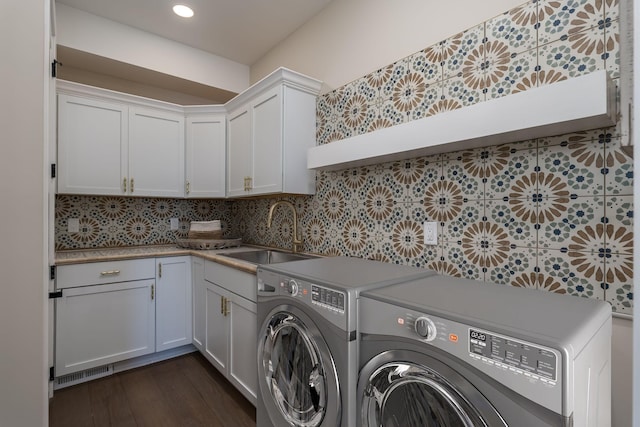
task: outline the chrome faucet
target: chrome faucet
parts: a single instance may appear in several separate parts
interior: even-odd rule
[[[269,212],[267,223],[267,227],[271,228],[272,221],[274,212],[276,207],[280,205],[288,206],[292,210],[293,214],[293,231],[292,252],[297,254],[298,250],[298,246],[303,244],[302,238],[298,239],[298,235],[297,224],[298,224],[297,213],[294,205],[290,202],[281,200],[276,202],[271,205]]]

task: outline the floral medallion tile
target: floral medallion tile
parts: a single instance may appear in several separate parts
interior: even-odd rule
[[[413,259],[422,255],[425,251],[424,238],[422,223],[419,223],[410,219],[404,219],[394,224],[391,234],[391,241],[394,251],[403,261],[403,263],[409,263]]]
[[[599,196],[595,197],[559,198],[545,198],[539,201],[538,213],[538,247],[548,249],[567,249],[573,244],[584,241],[579,235],[589,235],[595,233],[601,225],[605,214],[604,197]],[[593,237],[599,242],[597,248],[604,248],[604,236],[599,233]],[[589,250],[585,247],[581,250]]]
[[[392,99],[387,99],[377,106],[377,121],[381,121],[385,123],[390,123],[390,126],[395,126],[404,123],[408,122],[411,115],[410,112],[398,110],[395,103]]]
[[[606,138],[605,148],[604,165],[603,170],[605,174],[605,190],[607,195],[628,195],[633,194],[633,185],[634,181],[633,170],[633,159],[631,158],[622,151],[622,141],[620,137]]]
[[[428,86],[432,85],[443,80],[442,67],[441,62],[432,60],[435,58],[428,59],[426,51],[422,50],[406,58],[409,72],[418,74],[422,76],[424,83]]]
[[[480,176],[481,164],[476,151],[453,152],[448,159],[443,160],[442,176],[441,180],[452,182],[456,184],[460,190],[464,199],[471,200],[480,200],[484,195],[485,187],[484,178]]]
[[[604,51],[604,29],[596,28],[582,32],[569,35],[567,40],[558,40],[539,47],[538,56],[538,74],[539,86],[544,80],[552,82],[583,75],[605,68],[605,63],[603,57]]]
[[[496,261],[486,265],[485,281],[500,284],[515,286],[519,286],[520,283],[527,283],[522,277],[530,277],[535,273],[537,265],[537,256],[535,248],[505,248],[505,252],[509,255],[505,257],[487,257]],[[534,282],[532,287],[538,283]]]
[[[408,193],[414,202],[422,202],[425,197],[433,196],[432,192],[437,183],[441,182],[442,170],[442,162],[438,160],[429,160],[426,158],[420,158],[421,172],[421,178],[411,183]]]
[[[445,43],[446,49],[443,50],[442,60],[443,62],[443,79],[447,79],[462,74],[464,63],[470,53],[479,48],[483,43],[485,28],[484,22],[463,32],[450,37]]]
[[[470,279],[484,281],[485,277],[481,267],[472,260],[477,258],[481,252],[481,249],[471,248],[463,248],[462,243],[450,242],[446,242],[443,246],[441,261],[441,268],[446,269],[448,275]]]
[[[527,149],[515,151],[512,146],[504,146],[490,147],[482,151],[480,155],[486,180],[485,187],[485,197],[488,199],[531,199],[534,193],[529,189],[521,188],[523,177],[528,177],[535,173],[537,166],[537,153],[535,149]]]
[[[631,194],[626,196],[608,196],[605,198],[606,202],[605,211],[606,223],[611,224],[617,224],[618,226],[627,228],[631,233],[633,230],[634,212],[633,197]]]
[[[343,225],[341,232],[342,241],[346,249],[348,255],[351,256],[363,257],[366,253],[367,244],[369,240],[369,234],[365,222],[357,218],[352,218]]]
[[[445,102],[452,102],[460,106],[460,108],[476,104],[485,100],[484,99],[482,76],[478,79],[468,78],[462,75],[461,75],[459,76],[455,76],[443,81],[442,95],[441,100]],[[477,75],[481,75],[481,71],[475,74]]]
[[[463,238],[468,237],[469,229],[482,223],[485,214],[484,201],[479,200],[467,201],[462,200],[461,204],[457,203],[450,208],[453,211],[457,212],[457,215],[449,220],[442,222],[443,228],[442,240],[448,242],[462,242]]]
[[[384,83],[380,88],[380,92],[384,99],[388,101],[393,101],[397,88],[401,87],[405,84],[400,84],[401,81],[407,82],[405,78],[409,73],[409,65],[406,58],[397,61],[387,67],[389,70],[388,78],[385,78]]]
[[[485,204],[485,214],[487,222],[495,226],[507,234],[508,245],[514,245],[519,247],[536,248],[538,230],[534,219],[534,215],[527,215],[525,220],[515,213],[520,214],[520,206],[513,203],[513,201],[493,200],[487,200]],[[533,207],[535,211],[535,205],[529,201]]]
[[[605,19],[613,20],[617,20],[620,16],[620,7],[619,0],[604,0],[605,10]]]
[[[620,314],[632,315],[634,306],[634,290],[633,277],[630,277],[626,282],[607,283],[606,300],[611,304],[613,312]]]
[[[347,136],[353,136],[367,133],[372,123],[377,118],[378,110],[370,104],[365,94],[354,93],[346,102],[342,114],[342,123],[344,123],[345,129],[343,133]]]
[[[570,0],[561,2],[552,0],[544,0],[539,2],[539,11],[538,42],[540,45],[564,39],[569,35],[577,32],[581,32],[597,26],[604,20],[604,3],[600,0]]]
[[[535,3],[530,1],[525,5],[513,9],[486,22],[486,42],[500,41],[509,47],[510,52],[517,53],[527,51],[536,47],[537,37],[535,11]],[[530,15],[525,12],[525,8],[530,8]],[[527,18],[523,19],[523,13]]]
[[[604,47],[605,51],[603,54],[603,58],[605,62],[605,68],[609,73],[610,77],[614,79],[620,77],[620,25],[618,20],[612,20],[614,21],[607,20],[604,25],[605,29]]]
[[[568,252],[557,250],[543,250],[539,252],[538,265],[540,273],[539,285],[551,283],[550,288],[563,289],[570,295],[605,300],[604,283],[604,259],[592,254],[573,251]]]
[[[459,184],[455,182],[442,180],[438,180],[427,186],[424,194],[423,203],[426,214],[429,218],[442,224],[448,221],[458,218],[462,210],[464,201],[462,195],[462,191]]]
[[[437,82],[430,85],[426,86],[424,94],[420,103],[410,111],[409,120],[418,120],[434,114],[438,111],[437,109],[442,99],[442,82]]]
[[[571,196],[592,196],[604,194],[605,179],[604,170],[598,166],[599,160],[604,157],[604,145],[596,141],[588,141],[577,143],[563,143],[559,145],[541,147],[538,151],[538,166],[542,171],[546,171],[544,179],[553,184],[555,191],[567,190]]]
[[[503,62],[499,69],[495,70],[489,69],[485,70],[485,81],[483,89],[487,100],[501,97],[533,88],[535,79],[537,79],[537,50],[536,48],[522,52],[510,54]],[[494,52],[486,52],[488,56]]]

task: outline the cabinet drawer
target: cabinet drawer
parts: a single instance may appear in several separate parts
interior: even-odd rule
[[[155,258],[149,258],[147,259],[129,260],[111,261],[92,263],[68,265],[59,266],[57,270],[56,288],[60,289],[81,286],[130,281],[135,280],[155,278]]]
[[[206,261],[205,266],[205,280],[215,284],[255,303],[257,299],[257,280],[255,275],[248,273],[229,267],[210,261]]]

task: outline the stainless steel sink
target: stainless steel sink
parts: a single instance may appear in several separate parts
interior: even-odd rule
[[[255,251],[249,251],[229,253],[220,254],[220,255],[241,260],[255,264],[271,264],[315,258],[314,256],[287,252],[283,252],[275,250],[257,250]]]

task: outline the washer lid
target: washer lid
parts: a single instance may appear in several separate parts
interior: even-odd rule
[[[415,267],[394,264],[377,261],[351,257],[325,257],[259,266],[258,273],[262,270],[269,271],[288,276],[303,279],[311,282],[330,286],[338,289],[351,290],[360,290],[368,288],[374,288],[391,284],[404,282],[437,274],[434,271]]]
[[[461,322],[529,340],[542,340],[538,343],[553,346],[572,346],[577,352],[584,347],[601,325],[611,319],[611,308],[609,304],[597,300],[557,294],[540,290],[503,285],[441,275],[428,277],[361,293],[364,297]]]

